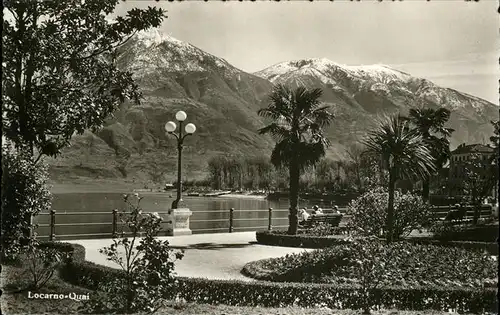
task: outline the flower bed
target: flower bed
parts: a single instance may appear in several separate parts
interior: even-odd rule
[[[481,287],[496,287],[497,263],[488,255],[484,252],[453,247],[413,244],[406,242],[400,242],[389,245],[382,244],[370,252],[368,243],[363,244],[364,248],[353,250],[352,245],[343,245],[276,258],[260,260],[247,264],[242,271],[245,275],[261,280],[284,282],[302,282],[360,284],[362,280],[358,274],[362,257],[366,254],[374,261],[382,266],[379,277],[384,285],[389,286],[399,285],[413,287],[428,286]],[[386,257],[382,255],[384,250],[391,254]]]
[[[256,232],[256,239],[259,244],[290,247],[318,248],[322,248],[336,245],[345,244],[345,237],[341,235],[336,235],[322,236],[306,234],[308,230],[304,230],[303,234],[291,235],[286,234],[286,231],[260,231]]]
[[[296,235],[289,235],[284,231],[262,231],[256,232],[256,239],[259,244],[275,246],[312,248],[324,248],[332,246],[346,244],[345,238],[345,234],[324,236],[312,235],[308,234],[307,230],[302,230]],[[453,247],[474,250],[482,250],[486,251],[492,255],[499,255],[499,248],[498,243],[494,242],[464,241],[452,241],[445,239],[440,239],[425,237],[415,237],[413,238],[407,238],[404,240],[417,244],[437,245],[444,247]]]
[[[283,307],[288,306],[312,307],[321,305],[332,308],[341,309],[357,309],[361,307],[359,301],[362,295],[358,286],[350,284],[281,283],[265,282],[257,281],[253,282],[183,278],[178,277],[176,283],[176,297],[184,299],[188,302],[245,306]],[[427,309],[444,310],[453,309],[460,312],[470,312],[497,311],[496,290],[491,288],[476,289],[472,288],[451,288],[432,286],[420,287],[410,287],[395,286],[372,290],[370,294],[373,306],[404,310],[422,310]],[[74,257],[73,261],[67,263],[61,271],[61,277],[70,283],[95,290],[100,282],[123,276],[123,271],[99,265]],[[75,253],[84,250],[80,245],[75,245]],[[165,292],[166,297],[172,297],[172,292]]]
[[[465,241],[488,242],[497,242],[499,235],[499,227],[498,222],[495,224],[485,224],[474,226],[454,226],[439,222],[433,228],[436,238],[445,241]]]
[[[430,245],[434,245],[444,247],[449,247],[460,248],[468,250],[478,250],[485,251],[491,255],[495,255],[498,256],[499,252],[499,248],[498,243],[494,242],[489,242],[467,241],[457,241],[441,240],[430,238],[418,237],[420,238],[410,238],[406,240],[415,244]]]

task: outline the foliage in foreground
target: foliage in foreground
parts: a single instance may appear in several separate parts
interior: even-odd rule
[[[260,282],[216,280],[176,277],[177,283],[175,292],[165,292],[167,296],[189,302],[219,305],[277,307],[293,306],[304,307],[328,307],[334,309],[359,309],[361,306],[359,302],[362,298],[360,288],[349,284],[284,283],[276,282]],[[424,310],[432,310],[480,313],[486,311],[493,312],[497,310],[496,288],[478,288],[431,286],[417,287],[400,287],[380,287],[371,292],[370,299],[373,309]],[[114,278],[124,278],[125,271],[94,264],[83,260],[84,255],[79,252],[84,248],[77,245],[73,245],[77,251],[72,263],[66,265],[61,271],[61,276],[70,283],[94,290],[98,288],[100,283],[109,281]]]
[[[33,228],[31,221],[32,217],[42,212],[46,213],[50,210],[52,198],[48,184],[48,173],[46,165],[42,164],[34,164],[31,160],[28,155],[21,151],[16,150],[7,143],[2,146],[2,174],[1,215],[2,216],[1,225],[2,252],[5,258],[14,259],[23,251],[23,247],[27,245]]]
[[[352,216],[347,225],[356,233],[365,236],[386,236],[387,232],[385,221],[388,215],[388,211],[389,193],[382,188],[375,188],[365,193],[350,203],[346,214]],[[433,216],[428,205],[422,201],[421,197],[408,192],[404,194],[397,191],[394,194],[394,208],[392,229],[393,227],[392,235],[395,240],[409,235],[414,229],[421,229],[429,225]]]
[[[85,1],[62,0],[54,1],[3,1],[4,9],[10,17],[3,20],[2,39],[2,130],[6,138],[15,143],[16,148],[25,148],[33,158],[35,148],[39,155],[56,156],[68,143],[75,132],[81,134],[88,129],[99,129],[107,118],[127,99],[139,102],[140,94],[130,72],[119,70],[118,65],[118,53],[120,48],[138,31],[160,26],[166,12],[153,6],[143,9],[132,9],[123,16],[116,17],[112,23],[107,20],[119,1],[117,0]]]
[[[295,235],[289,235],[287,231],[281,231],[261,231],[256,233],[256,239],[259,244],[277,246],[292,247],[315,248],[323,248],[335,245],[344,244],[347,242],[343,237],[339,237],[336,235],[311,235],[304,232],[306,234],[300,234],[304,231],[299,230],[299,234]]]
[[[402,241],[386,245],[382,244],[380,240],[370,238],[355,240],[348,244],[334,246],[300,254],[287,255],[283,257],[263,260],[255,262],[262,273],[261,279],[276,281],[339,283],[360,284],[365,276],[353,267],[366,259],[371,259],[384,267],[381,271],[382,282],[384,286],[401,285],[412,287],[425,286],[451,286],[477,288],[481,286],[492,286],[491,279],[496,279],[496,263],[488,254],[481,251],[431,245],[420,245]]]
[[[459,287],[475,289],[496,286],[496,263],[487,253],[476,251],[468,251],[463,249],[424,245],[417,245],[404,242],[392,243],[386,246],[378,238],[353,239],[351,243],[299,254],[287,255],[281,258],[263,260],[248,264],[243,270],[246,274],[262,280],[285,282],[302,282],[344,284],[358,286],[360,291],[361,305],[366,312],[374,305],[370,295],[380,286],[386,287],[399,286],[414,288],[430,286],[447,287]]]
[[[252,306],[235,306],[216,304],[212,305],[202,302],[187,302],[181,298],[175,300],[169,301],[165,307],[159,310],[156,314],[163,314],[192,315],[196,314],[219,315],[237,314],[258,315],[329,315],[333,312],[338,315],[359,315],[359,311],[350,309],[344,310],[333,310],[321,304],[311,305],[309,307],[297,306],[274,307]],[[7,314],[82,314],[77,308],[81,302],[66,299],[60,300],[38,300],[28,299],[25,294],[12,294],[4,291],[2,298],[2,311]],[[73,292],[84,295],[89,294],[92,298],[92,291],[84,289],[72,285],[60,279],[56,276],[48,283],[47,287],[38,291],[41,293],[62,293]],[[10,266],[3,266],[2,272],[9,283],[19,281],[19,274],[23,273],[23,269]],[[397,310],[398,314],[405,315],[445,315],[445,312],[431,311],[421,312]],[[377,315],[386,315],[393,314],[394,310],[383,310],[374,313]]]
[[[435,239],[451,241],[451,240],[458,241],[468,241],[491,242],[495,242],[496,244],[499,234],[499,230],[498,221],[495,225],[491,217],[482,219],[478,220],[478,225],[472,226],[468,224],[464,224],[460,225],[456,224],[451,224],[447,222],[435,222],[429,229],[434,235]]]
[[[161,229],[162,218],[156,213],[144,215],[140,206],[141,197],[136,193],[137,203],[132,203],[128,195],[124,195],[124,199],[131,211],[124,209],[121,214],[121,218],[124,228],[121,233],[121,237],[113,240],[113,244],[100,250],[102,254],[106,255],[107,259],[119,265],[124,272],[125,277],[114,277],[100,283],[97,294],[90,300],[84,303],[84,309],[100,313],[120,312],[131,313],[140,311],[147,312],[155,312],[164,305],[166,294],[171,293],[174,288],[175,280],[173,271],[175,260],[183,258],[183,253],[178,251],[174,252],[169,246],[168,240],[162,241],[156,238]],[[130,232],[130,237],[125,236]]]

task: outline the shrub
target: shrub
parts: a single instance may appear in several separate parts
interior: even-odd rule
[[[324,236],[339,235],[343,235],[348,233],[348,229],[345,227],[332,226],[331,224],[324,223],[315,226],[311,228],[306,229],[302,229],[298,231],[298,234],[314,236]]]
[[[466,241],[457,241],[439,240],[428,238],[418,237],[420,238],[410,238],[406,240],[414,244],[431,245],[439,246],[444,247],[450,247],[486,252],[490,255],[494,255],[498,256],[499,252],[499,245],[495,242],[488,242]]]
[[[261,260],[247,264],[242,271],[246,275],[262,280],[285,282],[313,282],[349,285],[359,289],[360,304],[367,313],[371,307],[377,306],[372,297],[378,287],[389,287],[398,286],[408,288],[437,287],[466,287],[480,290],[495,287],[496,269],[496,264],[489,255],[479,251],[472,251],[459,248],[450,248],[435,246],[416,245],[406,242],[398,242],[385,245],[382,240],[376,238],[354,239],[352,243],[279,258]]]
[[[102,254],[106,255],[107,259],[119,265],[124,272],[124,276],[104,276],[108,280],[97,282],[97,294],[93,299],[85,302],[84,307],[92,311],[101,313],[118,312],[130,313],[139,311],[154,312],[164,304],[165,292],[172,291],[174,283],[173,269],[175,260],[183,258],[182,252],[174,252],[169,246],[168,241],[160,241],[156,237],[161,229],[161,217],[156,214],[143,215],[140,205],[141,197],[136,193],[137,202],[133,204],[128,195],[124,195],[124,199],[131,211],[124,209],[120,216],[124,227],[121,233],[121,238],[113,240],[113,244],[100,250]],[[125,258],[119,253],[119,248],[123,248]],[[131,233],[131,238],[125,237],[125,233]],[[139,239],[143,232],[145,234],[143,238]]]
[[[359,302],[361,298],[359,285],[344,283],[323,284],[311,283],[261,282],[214,280],[177,277],[175,291],[165,292],[165,298],[177,298],[189,302],[243,306],[282,307],[289,306],[310,307],[322,305],[330,308],[343,309],[359,309],[361,306]],[[429,285],[386,286],[372,289],[370,296],[372,308],[381,308],[407,310],[424,310],[431,309],[443,311],[467,312],[472,313],[497,312],[498,306],[495,288],[483,287],[460,287]],[[61,271],[61,277],[70,283],[93,290],[97,289],[102,282],[111,281],[115,278],[125,277],[124,271],[80,260],[83,247],[79,245],[71,245],[75,248],[72,262],[65,265]]]
[[[388,192],[382,188],[375,188],[365,193],[350,203],[346,214],[351,215],[351,219],[347,225],[354,231],[359,234],[367,236],[371,235],[376,236],[383,236],[385,232],[385,225],[387,213],[388,201]],[[396,240],[404,236],[408,236],[413,230],[422,228],[428,226],[431,221],[432,215],[427,204],[426,205],[419,196],[411,193],[402,194],[396,191],[394,203],[394,212],[393,235]]]
[[[2,179],[1,210],[2,214],[1,227],[2,255],[6,258],[14,259],[22,250],[23,246],[27,244],[30,236],[30,230],[32,227],[31,218],[41,212],[49,212],[51,205],[51,194],[47,183],[48,179],[48,173],[46,165],[41,163],[35,164],[27,154],[17,151],[9,145],[2,145]]]
[[[52,277],[59,266],[60,262],[64,260],[64,253],[58,250],[57,248],[48,246],[41,246],[36,239],[32,238],[24,248],[21,254],[25,263],[25,265],[31,277],[31,282],[26,289],[37,290],[44,286]]]
[[[434,233],[434,238],[439,240],[443,240],[468,241],[491,242],[496,242],[498,238],[499,232],[498,228],[499,228],[498,224],[479,225],[475,226],[465,225],[458,225],[448,224],[445,222],[435,222],[429,230]]]
[[[269,245],[276,246],[295,247],[312,248],[322,248],[341,244],[345,244],[347,242],[344,238],[340,237],[330,236],[318,236],[305,234],[289,235],[284,231],[257,231],[256,234],[256,239],[259,244]]]
[[[451,285],[478,286],[477,279],[485,279],[485,285],[489,285],[491,278],[495,278],[496,272],[496,264],[488,254],[483,251],[463,248],[415,244],[405,241],[398,242],[388,245],[382,244],[383,240],[372,238],[365,239],[353,239],[351,243],[323,249],[250,263],[245,266],[246,273],[252,276],[252,270],[260,271],[259,279],[275,281],[288,281],[336,283],[359,283],[361,275],[355,270],[344,270],[345,267],[355,265],[360,260],[372,258],[383,261],[384,271],[388,277],[385,285],[408,285],[412,286],[427,285]],[[394,273],[402,271],[402,278]],[[391,255],[385,256],[381,254],[385,251]]]
[[[289,306],[311,307],[322,305],[330,308],[343,309],[360,309],[360,294],[359,287],[345,284],[286,283],[214,280],[191,278],[177,278],[176,293],[166,292],[166,296],[174,296],[189,302],[243,306],[284,307]],[[420,310],[431,309],[449,311],[479,313],[486,311],[495,312],[497,308],[496,290],[492,288],[485,288],[480,290],[469,288],[450,288],[433,286],[417,287],[398,287],[394,286],[374,289],[371,295],[371,301],[375,308],[382,308],[406,310]],[[96,288],[96,283],[115,277],[125,277],[124,271],[98,265],[84,261],[75,261],[66,266],[62,276],[70,283],[91,289]]]
[[[70,262],[74,260],[78,260],[81,261],[85,259],[85,250],[84,246],[77,244],[68,243],[55,241],[43,241],[38,244],[40,249],[54,249],[63,254],[64,259],[65,257],[65,262]]]

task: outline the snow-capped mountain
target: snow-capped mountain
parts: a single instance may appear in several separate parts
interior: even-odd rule
[[[351,66],[339,64],[324,58],[297,60],[280,63],[259,71],[254,74],[270,80],[273,84],[280,83],[292,85],[304,85],[312,88],[322,87],[324,94],[323,100],[331,105],[346,118],[357,120],[355,116],[362,118],[369,122],[373,115],[398,112],[405,114],[412,107],[420,106],[433,107],[444,107],[451,110],[450,126],[456,130],[454,134],[452,144],[457,145],[463,142],[483,142],[486,133],[490,133],[489,121],[494,117],[498,117],[498,107],[484,100],[452,89],[440,87],[428,80],[414,77],[409,74],[384,65],[371,65]]]
[[[311,79],[319,80],[322,84],[327,85],[329,89],[338,90],[352,89],[386,93],[398,93],[416,99],[422,99],[453,110],[459,109],[468,106],[479,112],[489,107],[490,103],[476,97],[450,89],[440,87],[425,79],[414,77],[409,74],[385,65],[368,65],[352,66],[339,64],[324,58],[315,58],[279,63],[253,74],[267,79],[274,83],[309,84]]]
[[[231,65],[225,60],[212,55],[192,45],[160,32],[156,29],[138,32],[132,40],[131,44],[127,45],[125,50],[121,57],[134,59],[129,66],[129,70],[133,72],[136,77],[139,77],[167,69],[172,72],[192,72],[217,70],[229,76],[242,72]]]
[[[258,109],[267,105],[269,93],[275,83],[305,86],[311,88],[322,88],[324,102],[330,105],[336,117],[333,124],[326,132],[332,144],[327,155],[334,158],[345,157],[345,149],[352,143],[360,140],[373,125],[374,118],[383,113],[405,113],[413,106],[446,107],[452,111],[450,126],[456,130],[453,134],[452,145],[456,146],[461,143],[486,142],[492,132],[489,121],[498,118],[498,107],[484,100],[450,89],[439,87],[431,82],[383,65],[349,66],[336,63],[326,59],[309,59],[284,62],[252,74],[247,73],[233,66],[225,60],[187,43],[153,30],[138,33],[120,49],[118,61],[121,68],[132,72],[136,82],[142,90],[143,98],[140,105],[126,103],[97,135],[88,134],[74,137],[74,145],[57,161],[61,174],[89,172],[88,176],[133,176],[137,178],[147,178],[147,170],[159,163],[166,169],[175,168],[176,141],[165,134],[164,123],[175,118],[175,112],[182,109],[189,115],[187,121],[197,124],[197,132],[185,142],[186,152],[184,156],[189,176],[197,176],[206,171],[206,162],[211,156],[224,155],[269,156],[274,143],[269,138],[259,135],[257,130],[266,123],[257,114]],[[93,160],[82,168],[82,157],[87,155],[89,143],[95,143],[97,150],[91,156]]]
[[[396,70],[384,65],[349,66],[339,64],[325,58],[314,58],[312,59],[296,60],[277,64],[255,73],[257,75],[268,79],[274,83],[285,80],[291,76],[304,75],[314,75],[321,79],[322,82],[326,84],[330,83],[335,85],[336,81],[331,78],[336,75],[342,74],[361,79],[370,79],[375,80],[381,83],[389,83],[395,81],[400,81],[407,82],[413,78],[409,74]]]

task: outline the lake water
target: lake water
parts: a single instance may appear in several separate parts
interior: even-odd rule
[[[233,226],[235,231],[265,230],[268,226],[268,209],[273,207],[273,215],[272,224],[274,228],[286,228],[288,223],[288,212],[289,202],[287,198],[274,201],[252,197],[245,198],[221,197],[196,197],[186,196],[182,198],[193,213],[190,219],[190,227],[194,234],[199,233],[227,232],[229,228],[229,212],[231,208],[235,209]],[[119,193],[70,193],[54,194],[52,209],[56,209],[56,236],[60,239],[103,237],[102,238],[111,236],[112,230],[112,210],[116,208],[120,211],[124,209],[123,195]],[[142,198],[140,205],[145,212],[167,212],[176,194],[171,193],[147,193],[141,193]],[[40,236],[49,236],[50,216],[44,214],[37,217],[35,221],[41,225],[37,230]],[[329,208],[333,205],[329,201],[315,200],[301,200],[298,206],[310,208],[316,204],[324,208]],[[135,197],[131,196],[131,200],[135,202]],[[167,214],[161,214],[165,219]],[[86,212],[94,212],[87,215]]]

